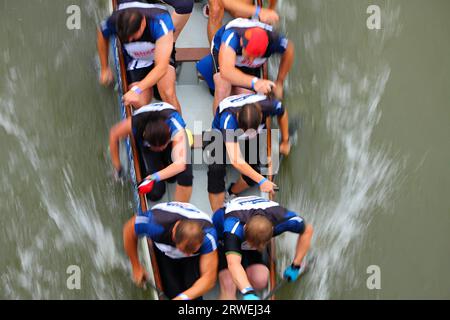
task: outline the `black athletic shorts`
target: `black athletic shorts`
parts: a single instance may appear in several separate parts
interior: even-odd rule
[[[240,67],[236,67],[244,73],[250,75],[260,78],[261,78],[261,68],[256,68]],[[218,51],[214,50],[213,50],[212,54],[213,60],[214,69],[213,70],[213,75],[219,72],[220,72],[219,60],[218,55],[219,55]]]
[[[190,288],[200,277],[200,269],[199,267],[200,255],[185,258],[173,259],[167,256],[155,246],[153,246],[156,259],[158,263],[164,294],[170,299],[174,298],[179,294]],[[202,300],[202,297],[195,299],[198,300]]]
[[[223,144],[223,159],[222,163],[215,163],[208,165],[207,178],[208,176],[207,187],[208,193],[217,194],[224,192],[226,189],[225,183],[226,171],[227,167],[230,162],[229,158],[227,154],[225,144]],[[259,155],[259,139],[255,138],[258,142],[258,147],[257,158],[255,163],[250,163],[250,156],[249,152],[250,146],[250,142],[245,140],[245,160],[256,172],[261,173],[261,163]],[[249,187],[256,185],[256,182],[244,175],[242,175],[243,179]],[[214,152],[212,152],[211,156],[214,157]]]
[[[181,15],[184,14],[188,14],[192,13],[194,4],[194,0],[147,0],[148,3],[154,3],[159,4],[164,3],[169,5],[173,7],[174,8],[176,13]]]
[[[262,264],[270,268],[269,259],[269,255],[267,249],[263,253],[255,250],[242,250],[242,261],[241,263],[244,269],[246,269],[250,266],[256,264]],[[226,255],[224,250],[223,245],[219,244],[218,247],[219,260],[219,264],[218,268],[219,272],[227,268],[227,264]]]
[[[173,162],[171,160],[172,146],[171,142],[166,149],[160,152],[156,152],[146,147],[140,147],[141,162],[143,165],[142,171],[142,176],[145,177],[161,170],[165,168]],[[188,187],[193,185],[193,177],[192,164],[186,164],[186,169],[174,177],[167,180],[170,183],[176,181],[179,185]],[[158,181],[154,186],[151,192],[147,194],[147,198],[151,201],[159,201],[164,195],[166,191],[166,185],[165,181]]]

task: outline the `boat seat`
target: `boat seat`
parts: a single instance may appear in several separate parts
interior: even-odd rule
[[[195,62],[200,60],[204,57],[210,53],[210,48],[176,48],[176,61],[179,62]]]

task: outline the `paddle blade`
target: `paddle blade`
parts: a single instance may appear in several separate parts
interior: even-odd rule
[[[152,190],[154,186],[155,180],[144,180],[138,187],[138,191],[140,195],[144,195],[150,193]]]

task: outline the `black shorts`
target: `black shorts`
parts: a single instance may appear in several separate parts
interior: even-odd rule
[[[172,146],[171,142],[166,149],[160,152],[153,151],[146,147],[140,146],[140,152],[142,167],[142,177],[145,177],[161,170],[165,168],[173,162],[171,160]],[[185,170],[174,177],[167,180],[170,183],[176,181],[178,185],[188,187],[193,185],[193,177],[192,164],[187,163]],[[147,194],[147,198],[151,201],[159,201],[164,196],[166,189],[166,185],[165,181],[158,181],[154,186],[151,192]]]
[[[223,144],[223,159],[222,163],[215,163],[208,165],[207,178],[208,176],[207,187],[208,193],[217,194],[224,192],[226,189],[225,183],[226,171],[227,167],[230,162],[229,158],[227,154],[225,144]],[[256,161],[250,162],[250,156],[249,152],[250,148],[250,144],[248,140],[245,143],[245,157],[244,155],[245,160],[256,172],[261,173],[261,163],[259,155],[259,140],[258,138],[257,154]],[[246,182],[249,187],[256,185],[256,182],[244,175],[242,175],[243,180]],[[214,152],[212,152],[211,157],[215,156]]]
[[[262,264],[270,268],[270,260],[269,255],[267,249],[261,252],[254,250],[242,250],[242,259],[241,263],[244,269],[247,269],[249,266],[257,264]],[[218,245],[219,260],[219,264],[218,268],[219,272],[227,268],[227,264],[226,255],[224,249],[222,245]]]
[[[158,263],[160,275],[164,293],[169,299],[173,299],[174,297],[190,288],[200,277],[200,269],[199,267],[200,255],[185,258],[173,259],[167,256],[155,246],[153,246],[156,259]],[[195,299],[201,301],[202,297]]]
[[[167,4],[173,7],[174,8],[176,13],[181,15],[184,14],[188,14],[192,13],[194,4],[194,0],[159,0],[161,1],[155,0],[147,0],[148,3],[154,3],[158,4],[163,3]]]
[[[243,73],[254,76],[260,78],[261,78],[261,68],[238,67],[237,67],[237,69],[241,70]],[[212,53],[213,63],[213,67],[214,65],[213,71],[213,75],[219,72],[220,72],[219,59],[218,57],[219,53],[215,50],[214,49]]]

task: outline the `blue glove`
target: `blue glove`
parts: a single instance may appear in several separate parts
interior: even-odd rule
[[[287,268],[285,269],[283,278],[290,282],[293,282],[297,280],[300,274],[301,268],[300,266],[294,266],[293,264]]]
[[[243,297],[243,300],[261,300],[260,297],[259,297],[255,294],[251,292],[248,292],[250,293],[246,293]]]

